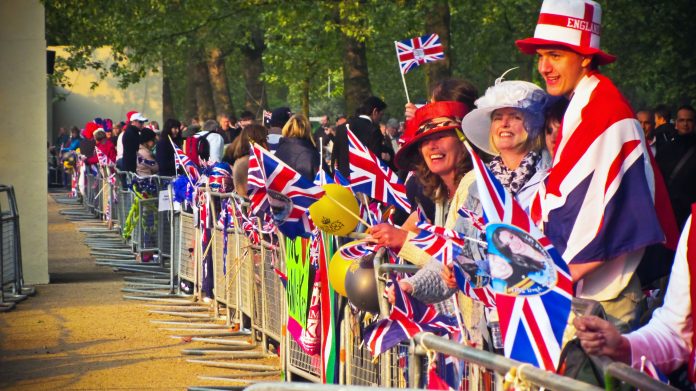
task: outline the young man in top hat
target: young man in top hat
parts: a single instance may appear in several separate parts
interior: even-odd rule
[[[676,246],[677,232],[671,210],[660,210],[665,205],[669,205],[662,180],[649,154],[642,130],[629,104],[610,80],[598,72],[598,66],[612,63],[617,58],[600,50],[601,9],[599,4],[591,0],[545,0],[542,5],[534,37],[516,41],[518,48],[524,53],[538,56],[538,71],[545,80],[547,93],[571,100],[562,122],[552,169],[532,206],[531,216],[543,226],[545,233],[567,261],[576,286],[576,296],[600,301],[612,321],[626,331],[636,317],[636,304],[643,295],[635,272],[646,246],[667,240],[672,249]]]

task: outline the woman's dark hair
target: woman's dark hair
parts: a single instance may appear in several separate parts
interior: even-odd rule
[[[264,126],[257,124],[251,124],[243,129],[239,137],[235,139],[229,148],[235,160],[241,157],[249,155],[250,149],[249,145],[250,141],[259,144],[264,148],[268,148],[267,140],[268,130]]]
[[[562,122],[564,115],[569,103],[565,98],[561,98],[549,106],[545,113],[546,121],[546,133],[550,134],[548,131],[549,124],[553,122]]]
[[[170,136],[176,145],[181,146],[181,141],[182,139],[181,132],[177,133],[176,137],[172,136],[171,128],[175,128],[179,129],[181,126],[181,122],[175,119],[170,118],[166,120],[163,128],[160,135],[161,139],[169,140],[168,139]]]
[[[531,247],[538,251],[536,243],[530,242],[528,235],[520,235],[518,231],[505,228],[497,228],[492,235],[492,240],[495,246],[503,255],[505,257],[511,261],[516,265],[534,272],[542,271],[545,267],[544,263],[531,258],[526,255],[513,253],[508,244],[504,244],[500,238],[501,232],[507,232],[519,238]]]
[[[457,101],[466,104],[469,110],[473,110],[475,106],[474,103],[479,96],[477,88],[468,81],[460,79],[446,79],[437,83],[432,89],[431,96],[432,101]]]
[[[445,183],[439,175],[433,173],[428,167],[420,152],[412,154],[414,161],[414,169],[416,177],[423,187],[423,194],[434,201],[439,202],[449,199],[448,189]],[[470,155],[464,150],[464,157],[456,163],[455,167],[456,171],[454,181],[458,185],[462,178],[473,168],[473,164]],[[464,147],[462,144],[462,150]]]

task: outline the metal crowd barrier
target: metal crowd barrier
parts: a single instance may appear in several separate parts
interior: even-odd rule
[[[33,295],[35,291],[34,287],[25,285],[23,276],[22,261],[19,218],[19,211],[16,197],[13,186],[4,185],[0,185],[0,302],[0,311],[11,309],[16,302],[26,299],[27,295]]]
[[[501,376],[509,375],[527,384],[559,391],[572,391],[587,390],[598,391],[603,389],[570,378],[561,376],[538,368],[532,365],[513,360],[497,354],[459,344],[445,338],[436,336],[430,333],[418,333],[413,339],[409,372],[411,379],[409,384],[419,384],[421,379],[417,378],[422,372],[422,368],[419,368],[421,361],[418,356],[427,356],[429,352],[436,352],[443,353],[492,370]]]

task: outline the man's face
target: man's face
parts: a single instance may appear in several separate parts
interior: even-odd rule
[[[230,126],[230,122],[229,118],[225,117],[221,117],[220,122],[220,127],[224,130],[228,129]]]
[[[591,57],[586,57],[565,48],[561,47],[550,46],[537,49],[538,59],[538,71],[544,79],[546,83],[546,89],[549,94],[555,96],[564,96],[569,98],[579,82],[588,72],[591,61]]]
[[[695,113],[688,109],[682,109],[677,112],[676,123],[675,127],[679,135],[684,135],[693,133],[694,129],[694,121]]]
[[[133,121],[131,121],[131,125],[132,125],[138,128],[138,129],[142,129],[144,125],[144,122],[135,120]]]
[[[320,123],[322,127],[327,127],[328,125],[328,117],[326,116],[322,116],[320,119]]]
[[[383,115],[383,111],[380,111],[374,108],[371,117],[373,123],[378,123],[381,119]]]
[[[254,120],[250,118],[242,118],[239,123],[241,124],[239,125],[243,128],[252,124],[253,124]]]
[[[645,111],[640,111],[635,115],[640,124],[643,130],[646,137],[649,133],[653,131],[654,125],[653,119],[649,112]]]

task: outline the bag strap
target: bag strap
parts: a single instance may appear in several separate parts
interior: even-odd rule
[[[692,148],[688,150],[686,154],[682,156],[682,157],[677,164],[671,174],[669,178],[669,184],[671,184],[674,179],[675,179],[677,175],[685,165],[690,158],[696,153],[696,146],[692,146]]]

